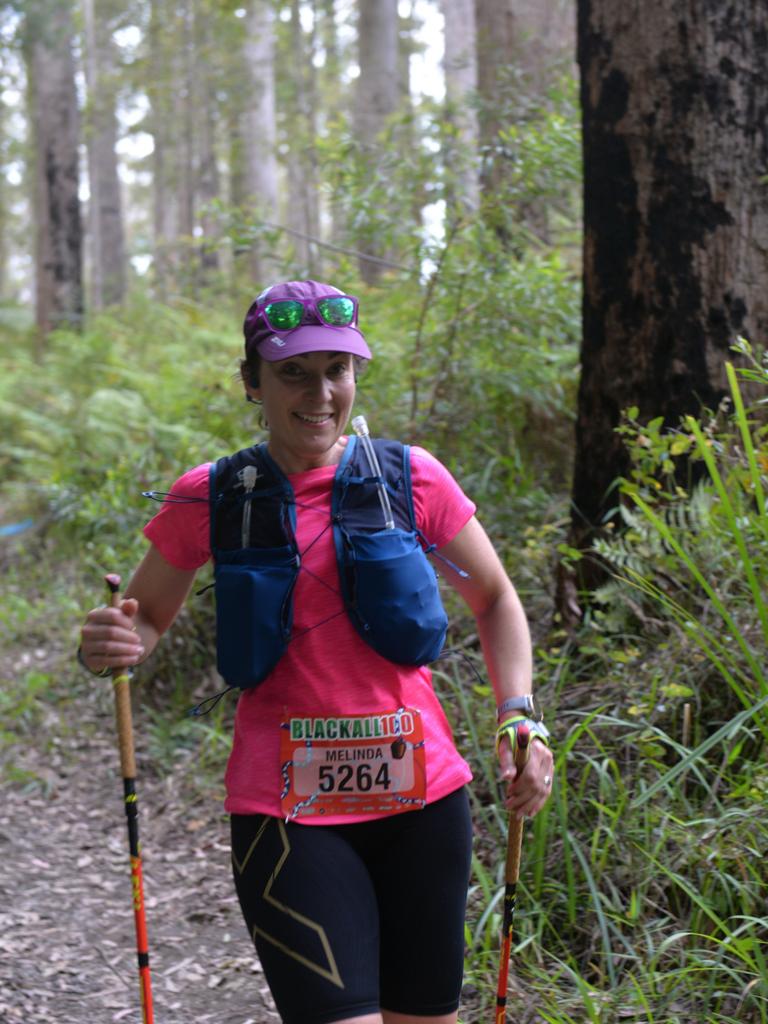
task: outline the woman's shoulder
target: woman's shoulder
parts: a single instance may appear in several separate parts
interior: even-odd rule
[[[199,498],[208,496],[210,469],[212,463],[206,462],[185,471],[176,479],[171,490],[171,494],[178,497],[186,496]]]
[[[411,469],[415,479],[441,479],[451,476],[450,472],[438,458],[428,450],[418,445],[410,445],[410,451]]]

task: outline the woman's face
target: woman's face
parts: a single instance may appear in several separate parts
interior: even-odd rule
[[[297,472],[339,462],[343,448],[337,443],[349,419],[355,395],[355,379],[353,357],[350,353],[324,352],[310,353],[275,362],[261,361],[259,369],[259,387],[246,386],[247,393],[263,403],[263,412],[270,431],[268,450],[285,472]]]

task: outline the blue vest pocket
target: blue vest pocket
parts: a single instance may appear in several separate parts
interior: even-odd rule
[[[264,680],[285,651],[292,625],[292,593],[298,571],[297,556],[289,547],[275,549],[246,549],[218,552],[214,575],[216,602],[217,650],[217,669],[227,683],[243,689],[253,687]]]
[[[350,568],[350,613],[356,629],[378,653],[394,662],[407,665],[422,665],[435,659],[442,649],[447,629],[447,619],[440,596],[435,572],[419,543],[416,532],[393,529],[370,534],[346,534],[345,560]]]

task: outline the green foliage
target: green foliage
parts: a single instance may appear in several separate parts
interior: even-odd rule
[[[615,645],[584,642],[579,653],[552,645],[538,659],[551,670],[538,683],[556,739],[556,772],[553,799],[527,830],[518,895],[512,963],[516,1006],[534,1005],[542,1019],[563,1024],[569,1021],[766,1021],[768,1013],[764,939],[766,924],[764,859],[768,850],[768,817],[765,813],[766,773],[763,763],[744,757],[751,729],[751,712],[745,711],[703,741],[686,746],[678,739],[678,718],[655,708],[638,713],[631,705],[646,680],[640,637],[624,659]],[[506,823],[488,743],[494,729],[488,700],[464,681],[459,668],[436,671],[436,681],[448,706],[457,708],[452,724],[476,776],[471,790],[477,832],[467,927],[467,984],[478,1005],[471,1019],[486,1019],[492,1012],[501,912]],[[664,684],[656,686],[657,699],[678,702],[689,695]],[[574,672],[589,680],[589,691],[581,690]]]
[[[742,707],[749,708],[768,693],[768,679],[764,667],[764,653],[768,639],[768,530],[765,500],[766,472],[768,468],[768,432],[763,424],[746,410],[735,370],[728,364],[732,412],[702,425],[688,416],[679,431],[661,432],[658,420],[644,427],[636,423],[632,409],[622,430],[629,441],[634,469],[621,488],[636,510],[622,510],[627,529],[616,541],[598,541],[596,552],[615,569],[618,579],[597,594],[604,604],[611,603],[614,624],[621,619],[621,609],[662,615],[662,628],[674,627],[670,653],[689,666],[701,664],[711,675],[700,679],[697,694],[706,716],[720,720]],[[675,482],[680,476],[675,461],[684,458],[705,472],[690,492]],[[755,716],[755,727],[768,739],[768,714]]]
[[[187,303],[174,309],[136,299],[130,308],[98,318],[82,333],[56,332],[41,351],[18,336],[2,360],[0,391],[0,466],[16,515],[28,514],[50,523],[60,539],[89,550],[107,537],[110,545],[129,544],[127,552],[113,549],[104,556],[122,561],[129,551],[136,552],[135,539],[151,508],[140,491],[168,488],[182,467],[210,458],[235,443],[236,418],[232,414],[239,344],[231,323],[222,316]]]
[[[760,415],[763,399],[746,408],[738,378],[766,387],[766,364],[753,359],[748,371],[729,369],[730,406],[702,424],[689,416],[677,430],[663,430],[660,420],[639,424],[636,410],[629,410],[622,429],[632,457],[632,471],[621,485],[623,532],[595,543],[595,553],[614,570],[614,579],[596,593],[597,607],[586,624],[577,658],[567,659],[570,671],[580,670],[606,702],[568,751],[566,783],[548,814],[560,817],[555,842],[560,842],[566,877],[566,925],[558,917],[558,932],[567,949],[548,938],[544,947],[561,957],[565,976],[578,983],[584,1004],[574,1017],[567,998],[545,1020],[624,1020],[634,1006],[637,1020],[767,1021],[768,1017],[765,960],[768,807],[764,753],[768,730],[768,686],[764,668],[768,618],[765,499],[768,435]],[[571,952],[585,943],[576,909],[586,907],[591,926],[589,973]],[[590,841],[582,824],[580,800],[588,801],[593,823]],[[679,485],[683,459],[697,482],[688,489]]]
[[[746,408],[739,380],[766,387],[768,364],[754,359],[749,370],[730,370],[731,408],[701,423],[689,418],[678,430],[664,432],[659,421],[641,425],[631,409],[622,429],[632,452],[632,472],[622,484],[623,533],[596,544],[596,553],[616,574],[596,595],[597,605],[575,642],[552,633],[538,652],[539,688],[556,741],[556,780],[552,801],[538,817],[525,842],[512,963],[518,995],[512,1006],[536,1006],[536,1018],[550,1022],[768,1022],[766,875],[768,848],[768,778],[764,757],[768,708],[764,663],[767,592],[765,493],[768,473],[768,441],[761,398]],[[453,724],[474,769],[474,816],[480,824],[467,929],[468,981],[481,1008],[471,1019],[491,1016],[498,945],[505,823],[488,748],[493,726],[487,705],[454,674],[442,670],[435,675],[447,701],[460,709]],[[525,532],[533,561],[547,564],[547,543],[556,544],[559,528],[555,522]],[[687,457],[699,482],[687,490],[679,484],[682,460]]]
[[[490,164],[495,166],[493,195],[484,197],[484,221],[505,236],[509,248],[525,251],[532,243],[536,246],[553,242],[566,247],[579,243],[580,229],[581,138],[576,80],[569,74],[559,77],[543,95],[530,92],[523,81],[514,81],[515,73],[511,68],[512,78],[499,97],[500,109],[492,119],[501,123],[495,141],[482,156],[490,174]]]

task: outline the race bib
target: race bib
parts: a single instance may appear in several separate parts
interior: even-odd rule
[[[426,763],[422,724],[419,712],[414,709],[403,708],[392,712],[350,716],[320,717],[291,717],[281,725],[281,774],[282,778],[281,809],[285,818],[295,818],[303,815],[392,814],[423,808],[426,797]]]

